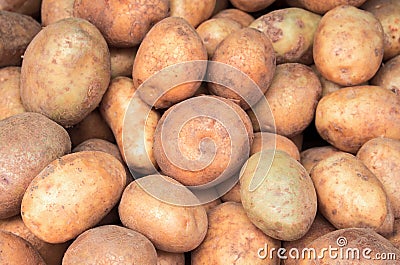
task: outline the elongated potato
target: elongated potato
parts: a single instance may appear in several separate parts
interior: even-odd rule
[[[20,67],[14,67],[5,67],[0,69],[0,120],[7,118],[16,114],[22,113],[26,111],[21,101],[20,92],[20,88],[19,84],[20,80]]]
[[[47,26],[48,25],[56,22],[63,19],[73,17],[73,5],[75,0],[41,0],[42,2],[40,12],[41,10],[41,21],[43,26]]]
[[[53,243],[62,243],[75,238],[81,233],[97,224],[118,202],[126,183],[125,169],[119,161],[111,155],[101,151],[84,151],[64,156],[52,162],[33,179],[26,191],[22,201],[21,212],[24,223],[36,236],[46,242]]]
[[[231,8],[230,9],[226,9],[222,10],[213,16],[213,18],[226,18],[231,19],[235,21],[240,23],[243,27],[247,27],[248,26],[254,21],[254,17],[251,15],[239,9]]]
[[[188,21],[193,27],[197,27],[201,23],[208,19],[212,14],[214,10],[216,4],[216,0],[170,0],[170,16],[181,17]]]

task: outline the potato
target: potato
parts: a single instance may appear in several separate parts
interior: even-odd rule
[[[383,60],[387,60],[392,58],[395,56],[400,54],[400,5],[399,1],[393,0],[370,0],[364,3],[361,8],[372,13],[380,22],[383,28],[384,34],[384,51]]]
[[[48,25],[56,22],[63,19],[73,17],[73,9],[74,1],[76,0],[41,0],[42,4],[41,5],[41,18],[42,26],[46,26]]]
[[[62,263],[64,265],[87,264],[119,264],[124,265],[133,264],[154,265],[157,261],[157,253],[152,243],[143,235],[130,229],[114,225],[106,225],[87,230],[78,236],[68,248],[64,256]]]
[[[270,12],[258,18],[249,25],[251,27],[263,32],[271,39],[273,47],[276,53],[276,59],[278,64],[285,63],[293,63],[295,62],[307,64],[311,64],[313,61],[312,51],[314,35],[321,17],[311,12],[298,8],[285,8]]]
[[[266,235],[254,225],[252,223],[247,216],[241,204],[233,202],[226,202],[213,209],[209,214],[209,227],[205,238],[198,248],[191,252],[191,264],[195,265],[202,264],[212,264],[216,265],[223,264],[266,264],[270,265],[275,264],[279,264],[279,260],[276,256],[267,260],[263,260],[258,257],[258,249],[266,245],[270,248],[280,248],[281,242]]]
[[[20,215],[5,219],[0,220],[0,230],[12,233],[24,239],[30,243],[33,247],[40,255],[43,259],[47,265],[60,265],[64,254],[68,247],[70,243],[56,244],[52,244],[45,242],[38,238],[27,228],[22,219]]]
[[[141,233],[150,239],[157,249],[169,252],[180,253],[186,252],[194,249],[202,242],[206,234],[208,224],[206,211],[203,206],[199,205],[195,206],[193,203],[200,203],[190,190],[168,177],[159,175],[149,175],[131,182],[124,191],[119,206],[119,214],[123,225]]]
[[[230,1],[228,0],[216,0],[215,6],[213,11],[212,15],[214,15],[218,13],[223,10],[227,9],[229,7]]]
[[[142,101],[139,97],[133,84],[132,79],[125,77],[117,77],[112,80],[108,89],[101,103],[100,110],[102,115],[112,130],[116,139],[117,144],[125,162],[131,170],[143,174],[150,174],[156,172],[157,164],[154,157],[153,146],[153,139],[157,124],[160,118],[160,114]]]
[[[302,151],[303,147],[304,134],[302,131],[302,133],[292,136],[287,139],[290,139],[297,147],[299,152]]]
[[[0,264],[14,265],[18,265],[22,264],[27,265],[46,265],[43,259],[37,251],[33,248],[31,244],[22,238],[16,235],[9,232],[0,231]]]
[[[27,47],[31,41],[35,36],[41,29],[40,24],[30,16],[20,14],[11,12],[5,11],[0,10],[0,25],[2,25],[0,32],[0,67],[11,66],[20,66],[22,61],[22,57]]]
[[[398,264],[398,258],[400,254],[400,251],[393,246],[389,241],[372,230],[364,228],[349,228],[334,231],[318,238],[306,246],[310,250],[304,254],[303,258],[300,254],[298,260],[298,265],[316,264],[316,258],[319,265],[320,264],[353,265],[370,265]],[[330,252],[326,251],[330,247]]]
[[[110,57],[107,45],[103,37],[96,27],[85,20],[77,18],[67,18],[46,27],[32,40],[25,53],[21,69],[21,97],[24,107],[29,111],[41,113],[66,127],[73,126],[81,121],[98,106],[110,80]],[[47,54],[39,58],[38,54]]]
[[[97,224],[118,202],[126,183],[125,169],[119,161],[111,155],[100,151],[84,151],[64,156],[52,162],[46,167],[32,180],[23,197],[21,208],[21,215],[26,226],[39,238],[48,243],[62,243],[75,238],[81,233]]]
[[[286,0],[287,3],[291,6],[299,7],[304,8],[318,14],[323,14],[327,12],[332,9],[341,5],[351,5],[357,7],[361,6],[363,3],[367,1],[368,0],[327,0],[323,1],[313,0]]]
[[[262,150],[272,149],[275,150],[280,150],[285,152],[298,161],[300,161],[300,154],[298,149],[296,145],[292,141],[285,137],[280,135],[271,133],[263,132],[254,133],[254,140],[250,152],[250,156]]]
[[[41,0],[0,0],[0,10],[10,11],[11,12],[20,13],[25,15],[34,16],[38,15],[40,12],[41,4]]]
[[[111,78],[114,78],[118,76],[122,76],[131,77],[133,64],[136,54],[137,50],[137,46],[132,48],[110,48],[111,64]]]
[[[247,0],[230,0],[233,6],[243,11],[248,12],[253,12],[260,11],[266,8],[274,2],[276,1],[274,0],[255,0],[251,1]]]
[[[382,226],[387,222],[392,225],[388,228],[390,233],[393,229],[393,217],[388,214],[392,209],[387,195],[382,184],[377,178],[361,161],[351,154],[340,152],[328,157],[322,160],[312,169],[310,174],[314,184],[317,193],[319,210],[336,228],[340,229],[353,227],[370,228],[379,231]],[[387,220],[388,215],[391,219]],[[386,234],[386,231],[381,232]]]
[[[208,68],[208,76],[209,80],[221,80],[217,83],[213,82],[208,83],[208,87],[211,93],[222,97],[239,101],[239,105],[246,110],[261,99],[262,93],[266,92],[270,85],[274,74],[276,65],[275,56],[271,42],[266,35],[252,28],[244,28],[234,32],[224,39],[217,48],[212,58],[214,64],[210,64]],[[221,67],[221,63],[233,68]],[[247,47],[246,51],[242,47]],[[250,82],[249,78],[254,81]]]
[[[331,155],[340,152],[339,150],[332,146],[322,146],[320,147],[313,147],[305,150],[301,152],[300,157],[300,161],[303,166],[307,171],[309,174],[313,168],[317,163]]]
[[[364,144],[357,153],[357,156],[377,178],[381,181],[391,203],[391,204],[395,218],[400,218],[400,195],[398,192],[400,189],[400,140],[396,140],[382,137],[378,137],[370,140]]]
[[[233,19],[221,18],[213,18],[208,20],[207,20],[202,23],[198,26],[196,30],[199,35],[203,41],[210,59],[213,56],[216,48],[224,39],[232,33],[244,27],[238,22],[231,20]]]
[[[390,90],[396,94],[396,95],[400,95],[400,55],[397,56],[391,59],[381,66],[381,67],[376,74],[372,79],[370,82],[371,85],[381,86],[382,87]]]
[[[296,240],[304,236],[311,226],[316,214],[317,208],[317,201],[316,192],[310,177],[301,164],[291,157],[285,152],[278,150],[264,150],[251,156],[241,170],[240,179],[240,191],[242,203],[247,215],[252,222],[267,235],[277,239],[288,241]]]
[[[217,206],[222,203],[221,199],[219,198],[216,199],[211,201],[203,204],[202,205],[205,209],[207,213],[211,210]]]
[[[20,213],[20,208],[23,195],[29,184],[36,175],[53,160],[66,154],[71,151],[71,144],[67,132],[59,125],[40,114],[34,113],[21,113],[0,121],[0,219],[11,217]]]
[[[322,89],[322,97],[323,97],[333,92],[342,88],[343,86],[340,85],[330,81],[323,77],[316,67],[314,63],[311,67],[316,75],[317,75],[320,81]]]
[[[20,88],[19,84],[20,78],[20,67],[15,67],[9,66],[11,67],[5,67],[0,69],[0,120],[7,118],[16,114],[22,113],[26,111],[22,104],[20,96]]]
[[[168,17],[155,25],[145,37],[138,50],[135,59],[132,72],[133,81],[136,88],[142,85],[138,92],[143,101],[156,108],[166,108],[193,95],[199,87],[206,70],[207,51],[200,37],[192,26],[182,18],[174,17]],[[195,80],[199,80],[196,82],[190,82]]]
[[[201,23],[210,18],[214,10],[216,4],[216,0],[170,0],[170,17],[179,17],[184,18],[188,23],[194,27],[197,27]]]
[[[321,137],[335,147],[343,151],[354,153],[366,142],[371,139],[380,136],[396,139],[400,139],[400,127],[392,125],[400,123],[400,98],[390,91],[386,89],[376,86],[357,86],[343,88],[324,97],[319,102],[316,110],[315,119],[315,126]]]
[[[233,187],[226,192],[226,188],[222,190],[223,195],[221,196],[221,200],[224,202],[232,201],[234,202],[241,203],[240,188],[240,184],[238,181]]]
[[[183,253],[173,253],[167,252],[160,250],[156,250],[157,254],[157,265],[185,265],[185,257]]]
[[[213,16],[213,18],[226,18],[231,19],[235,21],[240,23],[243,27],[247,27],[248,26],[254,21],[254,17],[251,15],[239,9],[231,8],[227,9],[222,10]]]
[[[287,137],[291,137],[303,132],[308,125],[312,122],[317,104],[321,96],[321,85],[318,78],[314,73],[310,67],[296,63],[287,63],[278,65],[273,79],[271,85],[265,95],[266,100],[261,100],[248,112],[254,112],[257,116],[257,121],[261,131],[272,132],[276,127],[276,133]],[[272,113],[272,118],[269,114],[267,113]]]
[[[213,96],[198,96],[179,103],[168,109],[163,115],[158,123],[154,137],[154,154],[158,165],[164,173],[185,185],[194,186],[208,186],[215,185],[229,178],[240,169],[248,157],[253,137],[251,122],[242,109],[234,103],[226,99]]]
[[[168,16],[169,0],[143,1],[136,0],[118,1],[109,1],[103,0],[94,2],[87,0],[75,0],[73,8],[73,16],[86,19],[95,25],[99,29],[110,46],[123,48],[132,47],[140,43],[146,34],[154,24]]]
[[[385,237],[398,249],[400,249],[400,219],[395,219],[394,223],[394,227],[393,234],[389,236]]]
[[[101,115],[97,108],[90,113],[80,122],[74,126],[67,129],[71,139],[72,145],[75,147],[85,141],[93,138],[97,138],[106,140],[111,142],[115,142],[113,134],[111,130]]]
[[[358,85],[372,78],[379,68],[382,61],[384,49],[384,42],[383,29],[378,19],[369,12],[348,5],[344,5],[335,8],[326,13],[321,19],[314,37],[313,56],[316,67],[323,77],[331,81],[340,85],[347,86]]]

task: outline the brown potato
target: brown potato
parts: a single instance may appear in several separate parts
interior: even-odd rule
[[[287,3],[291,6],[299,7],[304,8],[318,14],[323,14],[336,7],[342,5],[351,5],[357,7],[361,6],[363,3],[367,1],[368,0],[326,0],[322,1],[316,0],[286,0]]]
[[[131,77],[133,64],[136,54],[137,50],[137,46],[132,48],[110,48],[111,64],[111,78],[114,78],[118,76],[122,76]]]
[[[396,95],[400,95],[400,55],[397,56],[391,59],[381,66],[381,67],[373,78],[370,82],[371,85],[381,86],[382,87],[390,90],[396,94]]]
[[[216,48],[224,39],[232,33],[244,27],[238,22],[225,18],[213,18],[208,20],[207,20],[202,23],[198,26],[196,30],[203,41],[210,59],[213,56]]]
[[[195,201],[200,204],[191,191],[169,177],[157,175],[149,175],[136,180],[129,184],[123,193],[119,207],[119,214],[123,225],[141,233],[150,239],[157,249],[163,250],[168,252],[181,253],[192,250],[198,246],[203,240],[207,231],[207,215],[204,207],[200,205],[194,206],[187,206],[188,203]],[[171,200],[166,201],[153,192],[157,192]],[[165,186],[165,181],[169,184]]]
[[[26,15],[5,11],[0,10],[0,25],[2,25],[0,32],[0,67],[9,66],[20,66],[22,61],[22,57],[27,47],[31,41],[41,29],[41,27],[39,23],[31,17]]]
[[[201,23],[210,18],[214,10],[216,4],[216,0],[170,0],[170,17],[179,17],[184,18],[188,23],[194,27],[197,27]]]
[[[143,1],[136,0],[116,1],[110,1],[102,0],[94,2],[87,0],[75,0],[73,8],[73,12],[74,16],[86,19],[93,24],[99,29],[110,46],[123,48],[132,47],[139,44],[153,25],[168,16],[169,0]]]
[[[272,258],[264,260],[259,258],[257,249],[262,248],[266,245],[270,248],[280,248],[281,242],[266,235],[254,225],[247,216],[241,204],[233,202],[226,202],[213,209],[209,214],[209,227],[205,238],[198,248],[191,252],[191,261],[193,265],[204,264],[212,264],[216,265],[229,264],[252,264],[256,265],[260,264],[279,265],[279,260],[276,255]]]
[[[276,134],[264,132],[258,132],[254,134],[254,139],[251,148],[250,152],[250,156],[262,150],[269,149],[285,151],[287,153],[292,157],[298,161],[300,161],[300,154],[298,149],[296,145],[289,139],[283,136]]]
[[[21,97],[24,107],[29,111],[41,113],[66,127],[73,126],[81,121],[98,106],[110,80],[110,57],[108,47],[103,37],[96,27],[85,20],[77,18],[67,18],[46,27],[39,33],[29,45],[25,53],[21,71]],[[46,55],[38,58],[38,54],[46,54]]]
[[[160,250],[156,250],[157,254],[157,265],[185,265],[185,257],[183,253],[173,253],[167,252]]]
[[[369,12],[348,5],[344,5],[335,8],[326,13],[322,18],[319,24],[314,38],[313,55],[316,67],[323,77],[335,83],[345,86],[358,85],[372,78],[379,68],[382,61],[384,49],[384,42],[383,29],[378,19]]]
[[[5,67],[0,69],[0,120],[7,118],[16,114],[22,113],[26,111],[21,101],[20,94],[20,88],[19,84],[20,80],[20,67],[15,67],[9,66],[11,67]]]
[[[303,148],[304,133],[299,133],[301,134],[298,134],[287,138],[290,139],[297,147],[299,152],[301,152]]]
[[[324,97],[319,101],[316,111],[315,118],[315,123],[317,130],[323,139],[327,141],[335,147],[343,151],[354,153],[366,142],[371,139],[380,136],[396,139],[400,139],[400,126],[392,126],[395,124],[400,124],[400,98],[390,91],[386,89],[376,86],[357,86],[351,87],[343,88]]]
[[[363,145],[357,153],[357,156],[367,167],[381,182],[391,203],[391,204],[395,218],[400,218],[400,195],[398,191],[400,190],[400,140],[397,140],[381,137],[370,140]]]
[[[42,0],[41,9],[40,8],[41,14],[41,18],[42,26],[46,26],[48,25],[56,22],[63,19],[73,17],[73,5],[75,0]]]
[[[21,264],[28,265],[46,265],[43,259],[37,251],[32,246],[29,242],[18,236],[9,232],[0,231],[0,264],[4,264],[17,265]]]
[[[226,18],[231,19],[235,21],[240,23],[243,27],[247,27],[248,26],[254,21],[254,17],[251,15],[239,9],[231,8],[230,9],[226,9],[222,10],[213,16],[213,18]]]
[[[228,8],[230,3],[229,0],[216,0],[215,6],[213,11],[212,15],[214,15],[218,13],[223,10],[227,9]]]
[[[118,202],[126,183],[125,169],[119,161],[111,155],[101,151],[83,151],[64,156],[52,162],[35,177],[27,188],[22,201],[21,212],[24,223],[37,237],[48,243],[62,243],[73,239],[86,230],[96,225]]]
[[[0,121],[0,219],[7,218],[19,214],[22,198],[27,187],[34,177],[45,167],[54,160],[71,151],[71,143],[67,133],[62,127],[40,114],[34,113],[21,113]]]
[[[271,39],[273,47],[276,53],[276,59],[278,64],[285,63],[303,63],[308,65],[313,62],[313,45],[314,35],[321,17],[318,15],[300,8],[285,8],[270,12],[258,18],[249,25],[251,27],[263,32]]]
[[[310,173],[313,167],[320,161],[324,159],[333,154],[340,152],[341,151],[332,146],[323,146],[321,147],[313,147],[305,150],[301,152],[300,157],[300,161],[301,163],[307,171],[309,173]]]
[[[0,0],[0,10],[10,11],[11,12],[20,13],[25,15],[34,16],[38,15],[40,12],[41,4],[41,0]]]
[[[209,80],[222,80],[219,84],[212,82],[208,83],[208,87],[211,93],[226,98],[236,100],[242,108],[247,109],[258,102],[269,87],[272,81],[274,74],[276,65],[275,56],[271,42],[266,35],[252,28],[244,28],[234,32],[224,39],[217,48],[212,58],[213,62],[225,64],[232,67],[232,73],[227,73],[227,69],[217,64],[210,64],[208,68],[208,74]],[[238,70],[247,75],[247,79],[237,74]],[[250,85],[248,78],[253,80]],[[228,88],[226,84],[232,85]]]
[[[230,0],[233,6],[243,11],[248,12],[253,12],[260,11],[266,8],[274,2],[276,1],[274,0],[251,0],[253,1],[245,0]]]
[[[390,202],[382,184],[372,172],[356,157],[348,153],[340,152],[329,156],[321,161],[312,169],[310,174],[317,192],[319,210],[336,228],[340,229],[353,227],[366,228],[370,228],[383,233],[393,232],[393,216],[389,216],[392,210]],[[389,225],[386,231],[381,231],[381,227],[385,226],[386,221]]]
[[[152,243],[146,237],[139,233],[130,229],[114,225],[106,225],[87,230],[81,234],[74,240],[65,253],[62,263],[64,265],[89,264],[118,264],[125,265],[132,264],[155,265],[157,261],[157,253]]]

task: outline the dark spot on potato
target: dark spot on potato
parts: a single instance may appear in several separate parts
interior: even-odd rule
[[[332,212],[333,215],[336,215],[337,214],[337,210],[335,209],[333,209]]]
[[[303,21],[299,19],[298,20],[297,18],[296,23],[299,27],[300,28],[304,28],[304,26],[305,26]]]

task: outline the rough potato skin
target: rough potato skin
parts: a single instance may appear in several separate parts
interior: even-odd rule
[[[169,0],[153,0],[149,1],[137,0],[111,1],[103,0],[96,1],[84,0],[75,0],[73,10],[74,16],[86,19],[92,23],[100,30],[110,46],[117,47],[132,47],[140,43],[146,34],[154,24],[167,17],[169,8]]]
[[[216,0],[170,0],[170,16],[177,17],[181,17],[188,21],[193,27],[197,27],[201,23],[206,20],[212,15],[214,8],[216,4]]]
[[[62,264],[65,265],[88,264],[110,264],[129,265],[134,264],[155,265],[157,261],[157,254],[152,242],[140,233],[124,227],[113,225],[106,225],[87,230],[77,237],[68,248],[64,256]]]
[[[380,86],[387,89],[393,91],[396,95],[400,96],[400,55],[397,55],[388,61],[384,64],[383,64],[374,77],[370,80],[370,84],[373,85]]]
[[[0,67],[11,66],[20,66],[22,61],[22,56],[30,42],[41,29],[41,27],[39,23],[31,17],[26,15],[5,11],[0,10],[0,25],[2,25],[0,28]]]
[[[368,0],[326,0],[322,1],[316,0],[286,0],[287,3],[292,6],[304,8],[315,13],[322,14],[323,14],[336,7],[342,5],[351,5],[357,7],[361,6],[361,5],[367,1]]]
[[[227,18],[235,21],[240,23],[243,27],[247,27],[248,26],[254,21],[254,17],[251,15],[239,9],[231,8],[230,9],[226,9],[222,10],[213,16],[213,18]]]
[[[157,265],[185,265],[185,258],[184,253],[172,253],[159,250],[155,250],[157,251]]]
[[[42,26],[46,26],[48,25],[56,22],[63,19],[73,17],[73,5],[75,0],[42,0],[41,9],[41,18]]]
[[[18,114],[0,121],[0,219],[10,217],[19,214],[22,197],[31,180],[45,167],[55,159],[71,151],[71,143],[68,135],[64,128],[40,114],[25,112],[27,113]]]
[[[267,7],[272,4],[276,0],[251,0],[253,1],[245,0],[230,0],[233,6],[243,11],[248,12],[254,12],[259,11],[266,8]]]
[[[209,264],[219,265],[228,264],[245,265],[249,264],[260,265],[279,265],[279,260],[276,256],[264,260],[259,258],[257,254],[259,248],[264,247],[266,243],[269,248],[280,248],[281,242],[266,235],[253,224],[249,219],[240,203],[232,202],[226,202],[216,207],[208,213],[209,225],[206,237],[199,247],[192,251],[191,256],[192,265]]]
[[[322,138],[327,141],[340,150],[352,153],[356,153],[361,146],[370,139],[381,136],[396,139],[400,139],[400,128],[393,124],[400,124],[400,98],[390,91],[386,89],[376,86],[356,86],[343,88],[324,97],[319,102],[316,110],[315,119],[315,125]]]
[[[22,104],[20,96],[20,88],[19,84],[20,80],[20,67],[16,67],[10,66],[12,67],[5,67],[0,69],[0,120],[7,118],[16,114],[22,113],[26,111]]]
[[[26,110],[41,113],[66,127],[74,125],[82,120],[97,107],[108,86],[110,79],[110,56],[107,44],[98,29],[87,21],[79,18],[67,18],[45,27],[30,43],[25,53],[21,69],[21,98]],[[38,58],[38,54],[46,55]]]

